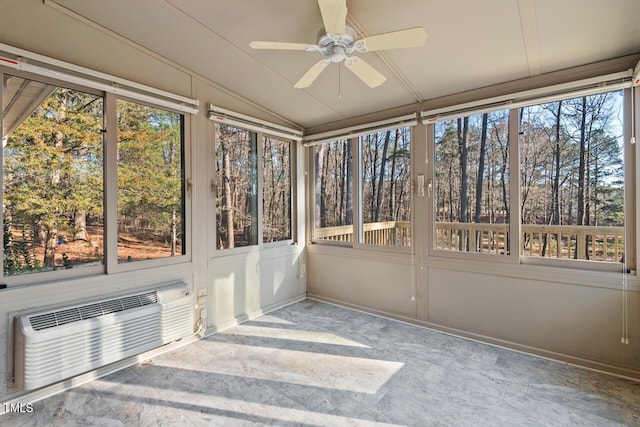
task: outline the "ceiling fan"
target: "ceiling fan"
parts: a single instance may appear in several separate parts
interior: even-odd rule
[[[318,0],[324,26],[324,30],[316,44],[262,41],[253,41],[248,45],[254,49],[293,50],[322,53],[325,57],[312,66],[297,82],[293,87],[300,88],[305,88],[311,85],[325,68],[331,63],[337,63],[344,62],[345,66],[366,84],[372,88],[379,86],[386,81],[386,77],[379,72],[361,58],[356,56],[347,56],[355,52],[360,53],[390,49],[415,47],[423,45],[426,41],[427,35],[423,27],[417,27],[356,39],[355,31],[346,24],[347,9],[345,0]]]

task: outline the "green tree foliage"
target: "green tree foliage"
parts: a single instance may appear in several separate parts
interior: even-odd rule
[[[61,258],[62,253],[56,254],[56,245],[75,239],[74,218],[79,215],[89,216],[95,224],[101,225],[103,211],[103,153],[102,146],[103,102],[101,97],[68,89],[51,87],[53,91],[8,138],[4,150],[4,274],[17,274],[54,266]],[[88,259],[70,259],[66,266],[79,262],[98,261],[102,258],[101,248],[96,248]]]
[[[182,254],[183,224],[183,188],[182,115],[132,102],[119,100],[117,104],[118,165],[117,169],[118,191],[118,202],[119,246],[118,259],[127,260],[155,258],[169,255],[164,251],[170,251],[170,255]],[[147,251],[147,256],[135,251],[123,244],[135,240]],[[153,247],[157,247],[159,251],[149,250]]]

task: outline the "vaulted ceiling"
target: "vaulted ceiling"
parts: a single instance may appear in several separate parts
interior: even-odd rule
[[[341,65],[331,64],[308,89],[295,89],[294,84],[312,65],[322,58],[321,54],[301,51],[252,50],[248,45],[251,40],[288,41],[315,44],[323,24],[317,0],[113,0],[48,0],[177,63],[300,126],[306,128],[513,80],[640,52],[640,1],[636,0],[366,0],[347,0],[348,13],[347,22],[361,37],[417,26],[425,27],[429,37],[423,47],[360,54],[363,58],[388,79],[382,86],[371,89]]]

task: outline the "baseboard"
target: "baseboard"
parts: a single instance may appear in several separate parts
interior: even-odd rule
[[[204,338],[214,334],[225,330],[274,311],[307,299],[306,293],[304,293],[291,298],[290,298],[268,306],[250,313],[239,316],[231,320],[207,328],[203,337]]]
[[[514,342],[483,335],[412,318],[334,299],[308,292],[307,298],[313,300],[331,304],[357,311],[425,328],[457,337],[517,352],[570,365],[582,368],[636,381],[640,381],[640,370],[614,365],[535,347],[529,346]]]

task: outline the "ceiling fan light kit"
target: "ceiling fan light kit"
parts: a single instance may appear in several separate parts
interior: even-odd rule
[[[300,43],[260,41],[253,41],[248,45],[254,49],[289,50],[298,50],[310,52],[318,52],[326,56],[312,66],[295,84],[294,88],[304,88],[309,87],[329,64],[344,62],[346,67],[372,89],[386,82],[386,77],[379,72],[360,57],[347,56],[355,52],[360,53],[391,49],[415,47],[422,46],[426,41],[427,35],[423,27],[417,27],[356,39],[356,33],[352,28],[346,25],[346,17],[347,13],[346,0],[318,0],[319,5],[324,25],[324,29],[320,34],[316,45]]]

